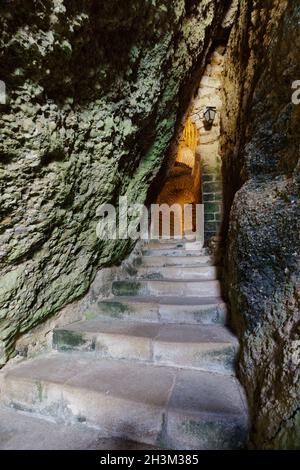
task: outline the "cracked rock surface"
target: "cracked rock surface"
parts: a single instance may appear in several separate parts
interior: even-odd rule
[[[241,380],[248,392],[252,418],[252,443],[259,448],[280,448],[289,449],[300,448],[300,192],[299,129],[300,107],[292,103],[292,83],[300,77],[299,29],[300,9],[298,2],[272,1],[240,2],[241,13],[230,39],[225,65],[224,92],[226,107],[223,117],[224,176],[227,189],[226,203],[228,214],[231,207],[227,252],[227,273],[226,277],[232,312],[232,320],[239,335],[242,345],[239,369]]]
[[[7,103],[0,107],[0,362],[4,364],[13,353],[16,339],[46,318],[86,292],[98,269],[121,261],[132,250],[132,243],[125,240],[101,242],[96,237],[96,208],[103,203],[116,204],[120,195],[127,195],[128,201],[144,203],[149,187],[162,165],[166,149],[173,137],[177,119],[185,110],[180,98],[182,92],[187,95],[195,74],[201,71],[216,28],[223,20],[227,6],[220,0],[171,1],[163,0],[133,0],[129,2],[90,0],[84,2],[77,0],[3,0],[0,7],[0,79],[6,83]]]

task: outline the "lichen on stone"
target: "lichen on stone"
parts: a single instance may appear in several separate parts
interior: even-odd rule
[[[168,147],[187,104],[181,97],[182,90],[189,96],[193,76],[201,71],[210,43],[207,38],[215,36],[216,25],[224,21],[225,3],[215,0],[196,0],[194,9],[187,13],[185,0],[133,0],[129,2],[94,0],[84,2],[77,0],[48,0],[40,3],[30,0],[2,0],[0,8],[0,77],[7,85],[7,104],[0,107],[0,264],[3,287],[0,300],[1,324],[0,363],[4,364],[13,353],[16,339],[67,304],[85,293],[100,267],[119,263],[133,248],[134,243],[124,240],[103,243],[96,238],[96,208],[103,203],[117,204],[119,195],[127,195],[129,201],[145,202],[150,186],[162,166]]]
[[[223,88],[225,107],[222,118],[223,173],[225,181],[225,212],[228,216],[226,279],[231,307],[232,322],[240,338],[242,347],[239,368],[240,378],[247,391],[250,407],[252,423],[251,443],[254,447],[268,449],[289,449],[300,448],[299,425],[300,381],[299,369],[300,275],[300,200],[299,133],[296,129],[298,125],[300,108],[292,104],[292,83],[300,76],[298,44],[300,12],[298,2],[272,1],[256,1],[251,5],[245,1],[240,1],[240,15],[232,32],[227,50]]]

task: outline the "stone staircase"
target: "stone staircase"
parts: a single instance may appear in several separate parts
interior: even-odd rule
[[[112,290],[115,297],[100,303],[98,311],[93,315],[89,312],[83,320],[53,331],[53,352],[5,368],[0,374],[0,393],[2,404],[66,424],[78,423],[101,430],[103,436],[123,438],[158,447],[174,449],[238,449],[246,446],[248,430],[248,413],[243,391],[235,376],[235,359],[238,348],[237,340],[226,327],[226,305],[222,300],[217,267],[213,266],[212,260],[196,243],[168,241],[150,242],[144,250],[135,276],[113,282]]]

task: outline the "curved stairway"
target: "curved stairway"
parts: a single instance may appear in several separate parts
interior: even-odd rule
[[[246,445],[248,430],[248,415],[243,390],[235,377],[235,359],[238,347],[237,340],[226,327],[226,305],[222,300],[217,267],[213,266],[212,260],[193,242],[155,241],[145,248],[135,277],[113,282],[114,298],[100,302],[94,315],[89,312],[86,319],[55,330],[53,334],[53,352],[6,368],[0,374],[0,393],[2,405],[52,418],[61,423],[78,423],[99,429],[104,436],[119,437],[163,448],[178,449],[239,449]]]

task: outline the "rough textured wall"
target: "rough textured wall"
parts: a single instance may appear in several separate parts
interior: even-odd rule
[[[235,193],[229,224],[227,263],[227,277],[233,321],[241,340],[240,376],[248,392],[253,422],[252,443],[259,448],[300,448],[300,170],[299,156],[300,144],[299,123],[300,107],[292,104],[292,82],[300,79],[300,6],[298,1],[266,0],[249,2],[241,0],[239,21],[232,34],[225,63],[225,108],[223,118],[223,152],[226,205],[229,210]]]
[[[174,133],[175,122],[188,103],[180,102],[179,96],[189,96],[194,73],[202,68],[216,28],[221,22],[228,3],[220,0],[132,0],[128,2],[97,0],[2,0],[0,8],[0,79],[6,83],[8,95],[7,104],[0,106],[0,269],[0,363],[4,363],[13,352],[16,339],[39,322],[85,292],[99,267],[119,262],[131,250],[131,243],[123,240],[109,243],[96,240],[96,208],[102,203],[116,203],[119,195],[127,195],[129,202],[143,202],[150,184],[161,166],[165,151]]]

